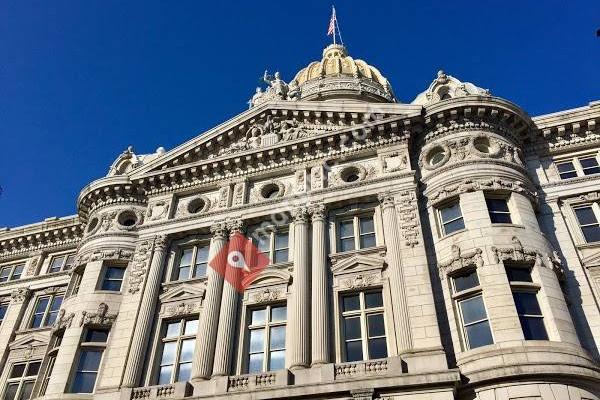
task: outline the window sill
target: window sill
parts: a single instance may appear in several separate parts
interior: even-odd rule
[[[511,223],[492,223],[490,224],[494,227],[510,227],[520,229],[525,229],[525,226],[523,225]]]
[[[169,288],[180,284],[189,283],[193,283],[207,281],[207,276],[203,276],[203,277],[194,278],[178,280],[174,280],[167,282],[162,283],[162,287],[167,288]]]
[[[123,295],[123,291],[121,290],[117,291],[107,290],[98,289],[93,292],[95,294],[108,294]]]
[[[385,257],[387,249],[386,246],[377,246],[375,247],[366,248],[364,249],[354,250],[343,252],[339,252],[330,254],[329,257],[332,262],[335,262],[341,259],[347,258],[356,255],[369,254],[378,253],[381,257]]]
[[[467,228],[463,228],[463,229],[458,230],[448,234],[440,236],[440,239],[444,239],[457,235],[461,233],[463,233],[467,231]]]

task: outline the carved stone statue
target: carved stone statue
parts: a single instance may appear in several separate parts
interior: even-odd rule
[[[261,87],[257,87],[255,93],[252,97],[248,102],[250,108],[260,103],[260,99],[264,96],[265,93],[263,92]]]
[[[289,90],[287,83],[281,79],[281,76],[279,72],[275,72],[274,76],[270,76],[266,69],[263,76],[263,81],[270,86],[267,90],[267,92],[271,92],[275,94],[277,98],[282,99],[287,99],[287,95]]]

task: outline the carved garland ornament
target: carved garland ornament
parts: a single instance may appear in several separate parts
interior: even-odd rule
[[[199,313],[201,306],[201,302],[189,302],[191,303],[183,302],[179,302],[181,303],[163,305],[160,315],[163,318],[167,318],[185,316],[197,313]]]
[[[401,231],[407,246],[413,247],[419,243],[419,219],[417,203],[417,197],[415,191],[403,191],[398,194],[398,201],[397,205],[399,212],[399,216]]]
[[[77,255],[74,265],[76,266],[90,262],[105,260],[131,260],[134,255],[134,251],[130,249],[122,248],[113,248],[111,249],[95,250],[91,252]]]
[[[479,248],[463,253],[458,245],[452,245],[451,250],[451,257],[444,261],[438,263],[438,265],[440,272],[448,273],[457,271],[470,266],[474,266],[480,268],[485,264],[482,255],[483,251]]]
[[[105,303],[100,303],[98,307],[97,312],[93,313],[84,311],[83,310],[79,326],[82,327],[88,325],[112,326],[116,319],[118,314],[108,314],[109,306]]]
[[[29,289],[25,288],[19,288],[11,291],[10,298],[11,296],[11,302],[12,304],[25,302],[28,298],[30,296],[31,292]]]
[[[341,282],[344,287],[348,289],[364,288],[373,285],[376,281],[379,275],[375,274],[358,274],[350,278],[344,279]]]
[[[153,242],[152,240],[143,240],[138,243],[135,250],[131,264],[128,280],[128,292],[133,294],[137,293],[140,289],[149,264]],[[158,242],[166,240],[164,236],[156,238]]]
[[[443,188],[429,195],[428,194],[429,205],[434,205],[444,200],[449,197],[459,194],[468,192],[472,192],[480,190],[506,190],[522,194],[534,200],[537,200],[537,193],[526,187],[523,182],[516,180],[512,180],[497,178],[487,178],[474,180],[470,178],[456,183],[447,185]]]
[[[494,263],[507,260],[519,262],[533,262],[535,267],[545,267],[553,270],[557,275],[559,279],[564,279],[564,271],[562,267],[562,261],[556,250],[553,250],[552,255],[546,254],[530,249],[524,248],[520,240],[515,235],[512,239],[513,247],[491,247]]]
[[[271,302],[280,299],[284,298],[284,293],[283,289],[276,289],[266,288],[266,289],[252,293],[252,298],[255,303]]]

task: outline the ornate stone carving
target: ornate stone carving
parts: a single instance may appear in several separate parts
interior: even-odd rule
[[[493,259],[495,263],[499,263],[500,261],[509,260],[521,262],[526,262],[533,261],[537,265],[542,265],[542,255],[534,250],[526,249],[522,246],[521,242],[515,235],[512,239],[513,247],[508,247],[498,248],[494,246],[491,249],[494,258]]]
[[[242,232],[244,228],[244,224],[242,219],[229,219],[226,221],[227,231],[228,229],[230,235],[233,235]]]
[[[225,221],[219,221],[212,225],[211,224],[210,231],[211,233],[215,239],[222,239],[227,237],[227,231],[228,233],[227,224]]]
[[[379,193],[378,195],[378,199],[381,204],[383,208],[389,207],[393,207],[395,204],[395,200],[394,196],[391,192],[387,191],[388,192]]]
[[[473,179],[469,178],[462,181],[447,185],[443,188],[428,195],[429,204],[434,205],[446,199],[447,198],[458,194],[480,190],[506,190],[522,194],[532,199],[537,199],[537,193],[527,188],[523,182],[516,180],[512,180],[497,178]]]
[[[147,217],[148,221],[155,221],[163,219],[167,217],[170,205],[170,201],[164,200],[159,200],[149,205],[147,213]]]
[[[99,261],[104,260],[131,260],[135,252],[130,249],[116,248],[111,248],[109,249],[95,250],[91,252],[76,255],[75,264],[73,265],[78,265],[85,264],[89,262]]]
[[[412,191],[403,191],[398,194],[398,208],[401,232],[405,240],[405,244],[408,246],[413,247],[419,243],[419,217],[416,193]]]
[[[307,223],[308,221],[308,209],[305,207],[297,207],[293,209],[291,213],[294,223]]]
[[[219,189],[218,196],[218,200],[216,204],[219,209],[227,208],[229,203],[229,193],[230,189],[228,184],[227,186],[222,187]]]
[[[306,192],[307,189],[306,184],[306,171],[303,169],[295,172],[295,192],[297,193],[301,193]]]
[[[117,317],[117,314],[108,314],[109,306],[105,303],[100,303],[98,307],[97,312],[93,313],[84,311],[82,311],[82,315],[80,321],[80,327],[88,325],[111,326],[115,321]]]
[[[266,289],[252,293],[252,298],[255,303],[269,302],[274,301],[280,299],[284,297],[284,293],[283,289],[276,289],[266,288]]]
[[[11,296],[11,302],[12,304],[25,302],[29,297],[31,293],[30,289],[24,288],[19,288],[11,291],[10,298]]]
[[[197,313],[200,311],[201,306],[201,302],[181,302],[176,304],[167,304],[162,307],[160,314],[161,317],[166,318],[184,316]]]
[[[153,242],[152,240],[145,240],[138,242],[131,263],[128,281],[129,283],[128,288],[128,292],[133,294],[137,293],[140,289],[149,264]],[[165,245],[161,242],[167,239],[163,236],[157,236],[156,241],[158,246]]]
[[[405,170],[408,166],[408,157],[406,153],[402,152],[393,152],[393,153],[381,155],[380,159],[382,171],[385,173],[391,173],[400,171]]]
[[[70,313],[65,317],[66,312],[65,310],[61,308],[58,313],[57,318],[55,322],[52,327],[52,331],[55,331],[63,329],[67,329],[71,327],[73,319],[74,319],[75,315],[75,313]]]
[[[578,199],[582,201],[600,201],[600,192],[590,192],[579,196]]]
[[[438,263],[439,270],[447,273],[456,271],[470,266],[474,266],[480,268],[485,264],[482,255],[483,251],[479,248],[476,248],[470,251],[463,253],[458,245],[452,245],[451,250],[451,257],[444,261]]]
[[[238,182],[234,184],[233,191],[232,205],[235,206],[243,205],[245,200],[246,187],[246,183],[247,182],[243,181],[242,182]]]
[[[26,273],[27,276],[31,276],[35,275],[36,272],[39,264],[42,259],[42,253],[37,253],[31,256],[34,256],[29,260],[29,264],[27,268]]]
[[[350,289],[361,288],[371,286],[377,279],[377,274],[358,274],[350,278],[344,279],[341,282],[344,287]]]
[[[325,220],[326,218],[326,206],[322,203],[313,203],[309,205],[307,210],[312,220]]]
[[[319,163],[318,165],[312,166],[311,171],[311,188],[312,190],[321,189],[324,187],[323,176],[324,176],[323,171],[323,164]]]

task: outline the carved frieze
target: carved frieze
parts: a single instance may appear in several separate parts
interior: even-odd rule
[[[311,186],[311,190],[316,190],[324,188],[325,184],[324,183],[324,165],[321,163],[318,164],[311,167],[311,177],[310,182]]]
[[[94,313],[92,312],[82,311],[82,313],[79,326],[93,325],[104,326],[112,326],[115,321],[117,317],[117,314],[108,314],[109,306],[105,303],[100,303],[96,312]]]
[[[562,261],[556,250],[552,250],[552,255],[542,253],[533,249],[524,248],[520,240],[515,235],[511,240],[513,246],[507,247],[492,247],[491,250],[493,257],[493,261],[496,263],[507,260],[517,262],[525,262],[532,263],[537,267],[543,267],[551,269],[556,273],[559,279],[564,279],[564,271],[562,265]]]
[[[239,206],[244,204],[245,203],[247,187],[248,186],[247,181],[243,180],[245,181],[236,182],[233,187],[232,206]]]
[[[374,285],[379,279],[379,274],[357,274],[353,276],[342,280],[341,281],[342,286],[347,289],[354,289],[368,287]]]
[[[32,258],[29,261],[26,272],[26,276],[31,276],[35,275],[42,260],[43,253],[39,252],[38,252],[31,255]]]
[[[93,251],[77,255],[75,261],[75,265],[81,265],[90,262],[105,260],[131,260],[134,254],[133,250],[125,248],[109,248],[107,249],[93,250]]]
[[[179,317],[199,313],[201,306],[201,301],[183,301],[178,303],[169,303],[161,305],[160,316],[163,318]]]
[[[285,292],[283,288],[265,288],[265,289],[253,291],[250,297],[253,303],[259,303],[270,302],[278,300],[285,298]]]
[[[74,319],[75,315],[76,314],[72,312],[67,315],[65,310],[61,308],[58,314],[54,324],[52,326],[52,331],[55,331],[63,329],[67,329],[71,327],[73,319]]]
[[[149,204],[146,216],[147,221],[157,221],[165,219],[169,216],[168,215],[171,203],[170,200],[162,199],[164,200],[158,200]]]
[[[528,188],[524,183],[518,180],[514,180],[498,178],[473,179],[469,178],[458,182],[444,186],[442,189],[435,191],[428,195],[428,200],[430,205],[434,205],[452,196],[463,193],[472,192],[480,190],[506,190],[522,194],[534,200],[537,200],[537,193]]]
[[[483,251],[479,248],[476,248],[467,252],[462,252],[461,248],[457,245],[452,245],[451,250],[451,256],[446,260],[437,263],[440,270],[440,272],[449,273],[460,270],[467,267],[473,266],[480,268],[485,264],[482,255]]]

